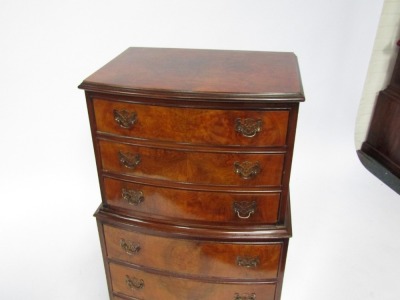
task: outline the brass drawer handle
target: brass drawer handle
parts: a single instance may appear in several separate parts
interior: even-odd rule
[[[129,255],[134,255],[139,253],[141,249],[140,244],[131,242],[129,241],[125,241],[125,239],[120,239],[120,245],[123,250]]]
[[[132,277],[134,278],[130,278],[130,276],[126,275],[125,280],[126,285],[132,290],[135,289],[143,289],[144,287],[144,283],[143,279],[139,279]]]
[[[141,158],[140,154],[122,153],[124,152],[119,151],[118,154],[119,160],[122,165],[126,167],[126,168],[133,169],[140,163],[141,159]]]
[[[241,163],[239,162],[234,162],[234,169],[235,173],[239,175],[241,178],[246,179],[250,179],[254,177],[258,174],[260,173],[261,169],[259,162],[252,162],[246,161]]]
[[[236,259],[236,263],[239,267],[240,266],[248,268],[255,268],[260,264],[260,260],[259,257],[252,257],[238,256]]]
[[[242,119],[238,118],[235,122],[235,129],[237,132],[242,134],[243,136],[251,138],[261,131],[262,124],[262,120],[260,119],[246,118],[242,120]]]
[[[129,112],[125,110],[120,110],[114,109],[113,112],[114,115],[114,119],[119,126],[123,128],[129,129],[132,128],[135,123],[137,119],[137,114],[134,112]]]
[[[255,293],[247,294],[242,294],[240,295],[239,293],[235,293],[233,300],[256,300],[256,295]]]
[[[233,202],[233,209],[237,216],[242,219],[246,219],[250,218],[251,215],[255,213],[257,206],[257,202],[255,201],[237,201]]]
[[[142,191],[135,190],[131,190],[123,188],[122,191],[122,196],[123,198],[128,204],[137,206],[143,202],[144,200],[144,195]]]

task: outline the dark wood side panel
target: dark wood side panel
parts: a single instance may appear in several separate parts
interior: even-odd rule
[[[279,216],[279,222],[283,224],[287,212],[287,208],[289,195],[289,190],[291,171],[293,154],[297,125],[298,112],[299,108],[299,104],[294,102],[291,106],[288,127],[287,144],[288,146],[287,151],[285,156],[284,167],[282,175],[282,199]]]
[[[400,98],[400,94],[393,92],[391,92],[390,89],[380,93],[376,105],[367,138],[362,147],[362,151],[369,155],[378,161],[397,176],[400,177]]]
[[[107,282],[110,299],[112,299],[113,295],[112,289],[111,276],[109,267],[109,263],[107,257],[108,257],[105,239],[103,223],[98,219],[96,220],[97,224],[102,254],[104,266]]]

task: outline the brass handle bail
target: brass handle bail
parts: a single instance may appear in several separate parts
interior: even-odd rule
[[[126,240],[122,238],[121,240],[120,238],[120,245],[123,250],[129,255],[134,255],[139,253],[141,249],[140,244],[131,242],[129,241],[124,241]]]
[[[124,110],[119,110],[115,109],[113,110],[114,118],[115,122],[122,128],[124,128],[129,129],[133,127],[137,119],[137,115],[135,112],[131,112]]]
[[[127,189],[123,188],[122,191],[122,197],[128,204],[137,206],[143,202],[144,200],[144,195],[142,191],[136,190]]]
[[[259,162],[253,162],[245,161],[241,163],[239,162],[234,162],[234,169],[235,173],[239,175],[242,178],[246,180],[253,178],[261,172],[261,168]]]
[[[120,162],[123,166],[127,168],[132,169],[136,168],[136,166],[138,166],[141,161],[141,157],[140,154],[124,153],[120,151],[118,153],[118,157]]]
[[[143,289],[144,287],[144,280],[142,279],[138,279],[134,277],[132,278],[128,275],[126,275],[125,280],[126,285],[132,290],[135,289]]]
[[[233,202],[233,209],[234,211],[240,219],[246,219],[250,218],[251,215],[255,213],[257,206],[257,202],[255,201],[237,201]]]
[[[248,268],[256,268],[260,264],[260,260],[259,257],[252,257],[242,256],[238,256],[236,259],[236,263],[239,267],[240,266]]]
[[[244,136],[250,138],[254,137],[257,133],[261,132],[262,126],[262,120],[260,119],[247,118],[243,119],[239,118],[235,120],[235,130],[239,133],[240,133]]]
[[[243,294],[235,293],[233,300],[256,300],[256,295],[255,293]]]

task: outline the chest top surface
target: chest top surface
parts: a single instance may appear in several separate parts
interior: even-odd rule
[[[304,100],[302,85],[296,56],[292,53],[279,52],[213,50],[159,48],[129,48],[83,81],[79,87],[88,91],[143,96],[167,97],[190,99],[201,98],[239,100],[290,101],[296,102]]]

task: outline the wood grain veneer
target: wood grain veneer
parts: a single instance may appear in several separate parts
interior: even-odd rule
[[[130,48],[83,81],[80,87],[85,91],[102,198],[102,203],[95,214],[97,221],[110,299],[179,299],[280,300],[291,228],[289,190],[290,174],[299,104],[304,98],[296,56],[290,53],[247,51],[143,48]]]
[[[110,271],[112,278],[114,278],[112,285],[115,293],[119,293],[140,299],[169,299],[173,300],[192,299],[202,299],[206,300],[223,299],[235,299],[236,295],[243,297],[248,297],[253,294],[256,295],[263,295],[261,299],[269,300],[273,300],[275,296],[276,283],[233,283],[229,282],[221,283],[204,282],[204,281],[186,279],[149,273],[141,270],[134,269],[111,263],[110,266]],[[143,288],[129,288],[126,283],[127,278],[132,281],[136,280],[145,282]],[[250,298],[238,298],[241,299],[252,299]]]
[[[282,243],[246,244],[224,243],[179,239],[174,239],[141,234],[136,232],[132,232],[106,225],[105,224],[104,231],[107,251],[109,259],[116,259],[159,270],[167,270],[171,272],[203,277],[208,276],[236,279],[259,279],[263,280],[276,278],[278,273],[279,265],[281,254]],[[134,252],[127,246],[138,245],[141,249]]]
[[[274,146],[284,146],[286,143],[286,136],[288,123],[289,111],[285,110],[253,111],[255,110],[228,110],[204,109],[176,108],[138,104],[131,104],[124,102],[120,102],[98,99],[93,100],[96,119],[96,125],[98,132],[107,133],[136,138],[199,144],[233,145]],[[262,131],[254,138],[248,138],[236,132],[234,124],[237,119],[245,119],[247,118],[260,119],[262,123]],[[114,121],[113,110],[125,111],[137,114],[137,119],[134,125],[130,128],[122,128]]]
[[[126,215],[136,215],[140,213],[146,214],[148,218],[162,218],[171,222],[180,222],[201,221],[209,223],[240,224],[257,225],[270,224],[275,224],[278,220],[281,195],[279,192],[246,192],[200,191],[189,189],[165,188],[158,185],[157,188],[151,185],[120,180],[104,177],[104,183],[105,203],[115,209],[122,209],[122,213]],[[143,198],[137,201],[133,200],[129,201],[129,191],[140,192]],[[243,203],[243,205],[248,204],[248,209],[235,210],[235,204]],[[250,217],[245,218],[251,211],[252,207],[255,211],[251,213]]]

